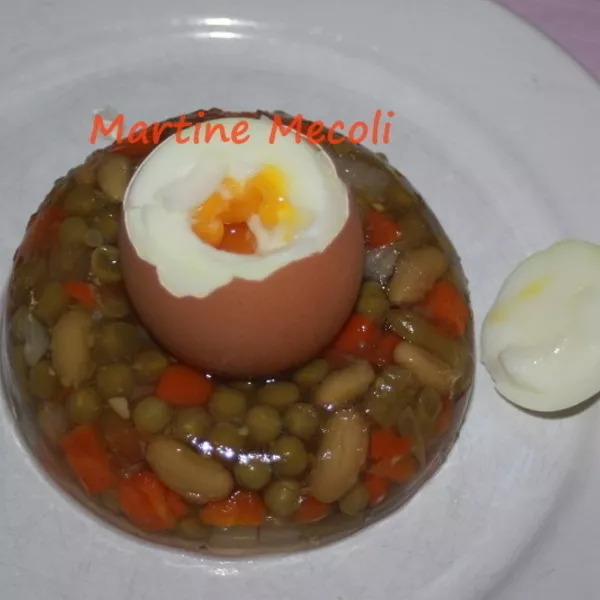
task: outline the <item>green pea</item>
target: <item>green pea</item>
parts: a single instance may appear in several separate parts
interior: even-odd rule
[[[260,403],[271,406],[278,409],[284,409],[298,401],[300,396],[300,391],[297,385],[291,382],[280,381],[282,382],[276,382],[268,383],[258,390],[257,398]]]
[[[37,398],[43,400],[48,400],[52,398],[58,387],[58,380],[50,362],[46,360],[40,360],[32,367],[29,373],[28,384],[29,391]]]
[[[120,266],[120,251],[114,246],[110,246],[106,245],[95,248],[91,256],[91,270],[94,277],[101,283],[115,283],[121,281],[122,277]]]
[[[110,322],[102,325],[97,335],[94,350],[96,355],[104,360],[120,360],[131,356],[139,350],[142,341],[140,328],[130,323],[122,322]]]
[[[277,474],[281,476],[295,476],[299,475],[306,469],[308,462],[308,455],[303,444],[298,438],[291,436],[282,436],[273,444],[272,451],[274,456],[277,457],[274,467]]]
[[[92,222],[93,227],[99,231],[102,235],[105,243],[111,244],[116,242],[118,238],[119,226],[119,220],[118,215],[108,211],[102,211],[93,217]]]
[[[155,383],[166,368],[168,364],[168,360],[161,352],[154,350],[147,350],[141,352],[135,356],[132,367],[136,381],[142,384],[148,384]]]
[[[249,431],[249,435],[256,441],[260,443],[267,443],[272,441],[277,438],[282,428],[281,419],[277,410],[270,406],[263,405],[253,407],[247,412],[245,423]]]
[[[324,359],[315,359],[297,370],[293,377],[295,383],[300,386],[306,388],[312,388],[319,384],[323,380],[330,370],[328,361]]]
[[[347,515],[352,516],[356,515],[364,511],[368,507],[370,495],[367,487],[363,484],[357,484],[340,499],[338,505],[341,512]]]
[[[130,397],[134,387],[134,380],[132,370],[129,366],[123,363],[113,363],[115,364],[104,365],[99,367],[96,373],[96,384],[99,392],[104,399],[109,399],[113,397]]]
[[[319,415],[317,409],[312,405],[305,403],[297,403],[288,408],[284,416],[284,423],[287,430],[293,435],[301,439],[306,440],[310,439],[316,432],[319,426]]]
[[[271,468],[269,464],[257,459],[244,462],[239,462],[234,468],[234,474],[237,482],[243,487],[250,490],[258,490],[263,488],[271,480]]]
[[[86,221],[80,217],[68,217],[61,223],[59,231],[59,239],[61,244],[66,247],[76,246],[84,244],[85,236],[87,229]]]
[[[190,407],[177,411],[172,427],[172,432],[173,436],[183,441],[186,441],[191,438],[201,440],[206,438],[211,422],[210,417],[204,408],[198,407]]]
[[[79,184],[72,188],[66,195],[64,202],[64,206],[68,214],[82,217],[86,217],[92,214],[99,204],[97,193],[92,185]]]
[[[264,500],[267,507],[272,515],[278,517],[289,517],[295,512],[299,505],[300,489],[300,484],[293,480],[283,480],[275,481],[268,485],[264,492]]]
[[[213,393],[209,401],[208,409],[211,415],[218,421],[231,421],[241,423],[245,414],[247,401],[245,396],[241,391],[225,386],[219,386]]]
[[[220,447],[237,451],[242,450],[245,444],[245,439],[236,426],[231,423],[225,422],[218,422],[213,427],[209,435],[209,441],[216,447]]]
[[[211,530],[211,528],[201,523],[197,516],[187,516],[178,521],[174,529],[175,534],[187,540],[194,541],[206,541],[209,537]]]
[[[122,202],[128,184],[133,172],[133,164],[130,158],[126,156],[118,154],[107,154],[103,159],[97,170],[97,175],[98,183],[103,192],[114,202]]]
[[[168,404],[161,399],[155,396],[148,396],[139,401],[135,407],[133,413],[133,422],[137,429],[141,431],[154,434],[163,431],[170,421],[172,415],[172,411]]]
[[[356,308],[357,312],[368,317],[378,324],[384,323],[385,317],[390,305],[387,295],[378,282],[372,281],[367,281],[362,284]]]
[[[34,309],[34,313],[38,319],[48,326],[54,325],[58,319],[68,308],[70,301],[69,297],[60,283],[53,281],[46,284],[42,291],[41,295]]]
[[[84,387],[78,389],[71,393],[68,399],[67,406],[69,417],[73,423],[81,424],[91,422],[97,419],[100,414],[102,407],[102,401],[97,391],[92,387]]]

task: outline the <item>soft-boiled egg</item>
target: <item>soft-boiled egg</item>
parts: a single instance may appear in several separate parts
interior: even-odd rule
[[[127,190],[123,207],[124,222],[120,238],[124,279],[133,304],[148,328],[166,348],[185,362],[233,377],[272,374],[309,359],[332,339],[347,318],[356,299],[362,275],[363,239],[359,216],[329,156],[320,146],[282,136],[270,142],[271,120],[263,117],[247,119],[249,140],[239,145],[214,136],[209,143],[180,143],[174,135],[159,145],[139,167]],[[213,120],[229,131],[240,119],[231,117]]]
[[[582,241],[568,239],[525,259],[507,278],[483,324],[481,339],[482,359],[500,393],[513,403],[533,411],[556,411],[572,407],[600,391],[600,246]]]

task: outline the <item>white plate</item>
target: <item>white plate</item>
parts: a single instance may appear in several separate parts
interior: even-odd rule
[[[367,119],[377,107],[395,111],[392,143],[384,149],[430,202],[463,257],[471,287],[478,326],[505,274],[528,253],[570,234],[598,241],[600,174],[600,92],[580,68],[527,26],[485,1],[384,0],[356,3],[314,0],[295,3],[266,0],[260,2],[161,0],[88,2],[23,0],[4,5],[0,28],[0,196],[3,200],[0,234],[2,276],[8,272],[11,256],[27,219],[56,178],[90,152],[88,141],[92,110],[107,103],[120,108],[130,119],[157,119],[199,107],[282,108],[329,121]],[[324,599],[393,598],[397,600],[535,598],[591,597],[596,595],[596,553],[600,524],[594,512],[600,487],[600,469],[592,464],[597,444],[598,407],[568,420],[545,420],[527,416],[497,398],[483,369],[479,369],[474,400],[461,436],[445,467],[404,510],[341,544],[301,555],[222,564],[147,547],[103,528],[62,497],[40,476],[17,441],[5,410],[2,414],[0,444],[0,595],[7,600],[152,600],[170,597]]]

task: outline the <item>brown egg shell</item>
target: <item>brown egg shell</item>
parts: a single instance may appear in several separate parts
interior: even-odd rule
[[[313,358],[335,337],[348,317],[356,301],[363,273],[364,253],[363,233],[359,214],[353,201],[349,199],[350,207],[347,223],[325,250],[288,264],[261,281],[250,281],[237,278],[203,298],[174,296],[161,285],[155,267],[139,257],[129,238],[125,224],[121,224],[119,240],[124,281],[134,307],[147,328],[168,351],[187,364],[209,372],[236,378],[270,376]]]

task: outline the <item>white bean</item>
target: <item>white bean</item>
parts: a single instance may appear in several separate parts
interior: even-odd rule
[[[331,373],[324,379],[315,391],[314,402],[316,404],[333,410],[345,407],[366,392],[372,382],[375,378],[375,372],[369,363],[365,361],[358,361],[349,366]]]
[[[414,373],[423,384],[430,387],[443,394],[449,393],[460,377],[460,373],[438,358],[426,350],[414,344],[407,342],[400,342],[396,347],[393,357],[396,364],[409,370]]]
[[[317,499],[322,502],[328,503],[336,501],[355,485],[362,467],[365,461],[368,447],[368,427],[363,417],[355,411],[347,409],[334,414],[328,421],[309,479],[309,492]]]
[[[154,439],[147,445],[146,459],[156,474],[167,486],[180,494],[190,502],[201,504],[211,501],[225,498],[231,493],[234,483],[233,478],[227,469],[213,459],[199,454],[190,449],[180,442],[164,437],[159,437]]]
[[[419,249],[410,251],[400,256],[396,263],[396,269],[389,285],[388,295],[392,304],[399,305],[405,303],[413,303],[422,299],[426,293],[444,273],[448,266],[447,258],[439,248],[432,246],[427,246]]]
[[[56,324],[52,332],[52,363],[62,385],[66,387],[76,387],[84,381],[89,374],[90,360],[90,350],[93,344],[92,326],[90,316],[81,311],[71,310],[63,315]]]

